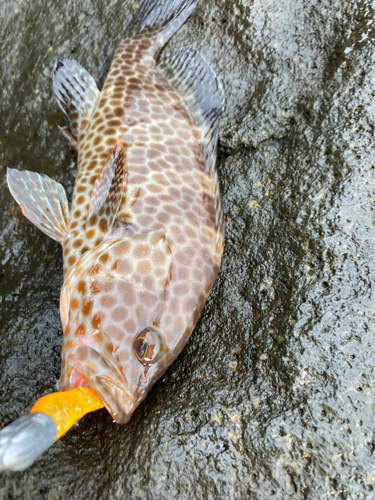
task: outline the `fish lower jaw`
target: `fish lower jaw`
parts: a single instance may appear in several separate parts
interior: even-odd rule
[[[58,386],[59,390],[65,391],[82,387],[89,388],[95,391],[96,394],[112,417],[115,422],[120,424],[127,423],[130,419],[139,402],[131,395],[123,381],[119,381],[111,375],[98,373],[92,374],[82,373],[79,367],[72,367],[69,379],[62,385],[59,380]]]

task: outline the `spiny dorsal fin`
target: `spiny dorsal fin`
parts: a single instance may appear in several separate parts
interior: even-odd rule
[[[209,65],[200,55],[190,48],[180,48],[166,55],[159,67],[164,75],[171,83],[181,96],[188,107],[191,113],[196,126],[201,130],[202,140],[205,152],[205,156],[208,172],[212,173],[215,167],[217,144],[219,129],[219,121],[223,104],[223,99],[221,89],[216,77]]]
[[[53,71],[53,86],[56,99],[60,108],[65,116],[70,134],[73,136],[69,143],[75,147],[78,142],[80,134],[85,130],[99,93],[97,86],[92,76],[81,66],[76,61],[65,59],[57,59]],[[67,132],[62,128],[63,135],[67,138]]]
[[[65,190],[61,184],[44,175],[28,171],[19,171],[7,168],[7,182],[12,195],[20,206],[25,217],[26,217],[48,236],[62,244],[66,238],[69,216],[69,209],[67,200]]]
[[[110,230],[118,212],[126,185],[127,173],[127,164],[126,149],[121,139],[119,139],[110,157],[97,177],[91,195],[87,226],[87,230],[94,225],[98,225],[106,233]]]

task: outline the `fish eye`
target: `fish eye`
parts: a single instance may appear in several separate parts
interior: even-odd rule
[[[133,341],[133,351],[139,362],[146,366],[152,365],[161,359],[165,352],[165,346],[164,341],[162,337],[155,329],[148,327],[141,332]]]

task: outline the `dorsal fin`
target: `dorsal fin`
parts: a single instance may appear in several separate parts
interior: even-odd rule
[[[219,129],[219,121],[223,104],[221,88],[213,71],[207,62],[197,53],[192,49],[184,47],[173,51],[165,56],[159,66],[163,74],[171,83],[181,96],[188,107],[191,113],[196,126],[201,130],[202,140],[205,152],[205,156],[208,172],[212,173],[215,167],[217,144]]]
[[[79,140],[79,136],[86,128],[99,93],[97,86],[92,76],[81,66],[76,61],[65,59],[57,59],[53,71],[53,86],[58,105],[64,114],[68,125],[69,132],[63,128],[60,129],[64,136],[68,138],[71,145],[75,147]]]
[[[87,225],[87,230],[94,225],[98,225],[106,233],[110,230],[118,212],[126,185],[127,173],[127,164],[126,149],[121,139],[119,139],[111,155],[96,179],[91,195]]]
[[[20,206],[24,215],[43,232],[50,237],[62,244],[66,238],[69,216],[69,209],[67,200],[65,190],[61,184],[44,175],[28,171],[19,171],[7,168],[7,182],[12,195]]]

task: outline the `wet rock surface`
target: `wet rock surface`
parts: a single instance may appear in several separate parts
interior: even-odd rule
[[[185,350],[154,388],[126,426],[114,425],[105,410],[87,416],[27,471],[0,475],[0,499],[173,498],[192,499],[375,499],[374,275],[375,143],[374,7],[370,0],[346,2],[334,0],[251,0],[203,0],[169,45],[189,45],[200,51],[215,69],[223,85],[227,105],[222,122],[218,163],[227,223],[226,244],[222,268],[197,327]],[[102,84],[115,47],[135,5],[133,1],[0,1],[1,90],[0,149],[0,422],[2,426],[26,412],[34,402],[59,377],[61,334],[58,305],[62,276],[61,249],[23,218],[6,188],[5,167],[35,170],[62,182],[71,198],[74,181],[76,157],[56,130],[63,120],[52,97],[51,68],[57,55],[76,59]]]

